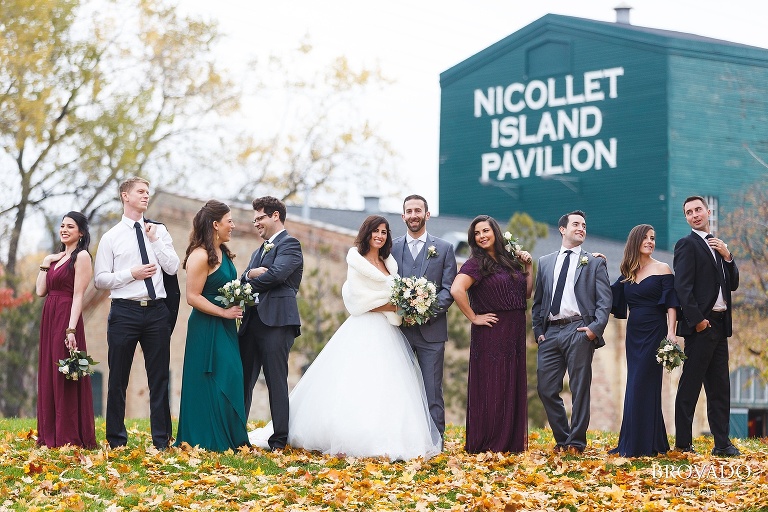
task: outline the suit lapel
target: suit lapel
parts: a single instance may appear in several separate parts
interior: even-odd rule
[[[552,300],[554,285],[554,269],[559,252],[556,252],[549,255],[543,262],[542,269],[539,271],[543,273],[543,284],[544,288],[543,293],[542,310],[546,319],[548,314]]]
[[[268,254],[272,253],[276,250],[277,246],[283,238],[284,239],[287,235],[287,231],[283,231],[274,239],[272,243],[273,245],[269,252],[262,253],[260,261],[264,261]],[[265,249],[262,245],[262,251]],[[274,259],[274,256],[271,258]]]
[[[426,242],[422,249],[423,254],[422,257],[422,262],[420,267],[419,276],[420,277],[425,275],[426,268],[428,264],[428,248],[432,245],[434,245],[434,237],[428,234]]]
[[[577,256],[574,252],[574,255],[577,259],[577,266],[575,271],[574,280],[574,286],[578,281],[584,265],[579,264],[582,257],[587,257],[589,262],[589,258],[588,253],[580,249],[580,252]]]
[[[712,252],[710,248],[705,239],[696,233],[691,231],[691,236],[694,240],[697,245],[705,252],[709,260],[718,272],[719,271],[716,256],[713,256]]]
[[[392,253],[396,261],[398,268],[399,273],[403,274],[404,262],[404,241],[403,243],[404,237],[400,237],[393,242],[393,246]]]

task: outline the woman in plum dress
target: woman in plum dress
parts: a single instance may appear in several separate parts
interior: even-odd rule
[[[653,258],[652,254],[655,248],[655,231],[651,225],[642,224],[633,228],[629,234],[620,266],[621,275],[612,286],[613,300],[612,312],[616,318],[627,318],[627,306],[629,313],[626,329],[627,382],[625,395],[623,418],[617,447],[609,452],[627,457],[650,456],[668,452],[669,448],[662,410],[661,396],[663,367],[656,362],[656,352],[663,337],[675,340],[678,301],[674,289],[674,277],[668,265]]]
[[[487,451],[504,452],[523,452],[527,447],[527,385],[525,340],[526,336],[526,300],[531,296],[533,284],[531,255],[525,251],[518,251],[504,242],[498,223],[491,217],[482,214],[474,219],[468,230],[468,241],[473,254],[462,266],[451,288],[452,295],[463,314],[472,322],[468,384],[466,432],[466,451],[472,454]]]
[[[93,276],[92,260],[88,250],[90,241],[87,218],[81,213],[72,211],[63,216],[59,232],[61,245],[58,253],[47,255],[42,262],[36,282],[36,294],[45,298],[40,329],[37,412],[38,445],[52,447],[75,445],[94,449],[96,445],[91,379],[87,376],[77,380],[70,380],[60,373],[56,364],[59,360],[68,358],[71,350],[87,351],[82,314],[84,294]]]

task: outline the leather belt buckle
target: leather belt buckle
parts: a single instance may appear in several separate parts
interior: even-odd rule
[[[144,307],[148,306],[149,302],[148,300],[140,300],[139,303],[140,306]]]

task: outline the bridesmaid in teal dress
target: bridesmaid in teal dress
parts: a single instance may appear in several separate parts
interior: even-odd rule
[[[238,276],[232,260],[234,256],[226,246],[234,227],[229,206],[216,200],[209,200],[196,215],[184,264],[187,274],[186,299],[194,309],[189,317],[183,370],[180,411],[176,446],[184,442],[192,446],[220,452],[249,445],[244,407],[243,376],[235,320],[242,317],[242,309],[236,306],[225,309],[214,299],[219,294],[218,289]]]

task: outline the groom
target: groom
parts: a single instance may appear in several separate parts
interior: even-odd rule
[[[303,274],[303,258],[300,242],[285,231],[286,208],[284,203],[273,197],[267,196],[253,200],[254,218],[253,222],[265,243],[255,251],[246,270],[241,277],[242,282],[250,283],[258,298],[256,306],[247,309],[238,336],[244,376],[245,406],[246,417],[250,411],[254,387],[263,366],[270,404],[270,409],[274,432],[267,442],[273,451],[284,448],[288,438],[289,411],[288,384],[288,357],[295,338],[300,335],[300,320],[296,297]]]
[[[435,425],[442,436],[445,429],[445,413],[442,384],[445,344],[448,338],[446,313],[453,301],[449,290],[457,272],[453,245],[426,232],[426,222],[430,216],[426,199],[418,195],[410,195],[404,199],[402,218],[408,229],[407,234],[398,238],[393,241],[392,254],[397,263],[399,274],[403,277],[424,277],[435,284],[437,289],[438,307],[437,312],[425,325],[401,326],[403,332],[417,356],[424,383],[430,414]]]
[[[605,259],[593,256],[580,248],[586,237],[586,214],[578,210],[562,216],[557,224],[563,240],[559,251],[543,256],[539,260],[532,311],[533,333],[538,346],[537,371],[539,396],[544,406],[556,443],[554,451],[581,454],[587,446],[586,433],[590,418],[590,391],[594,350],[604,345],[603,335],[612,305],[612,297]],[[566,368],[572,395],[572,412],[570,426],[561,396]]]

